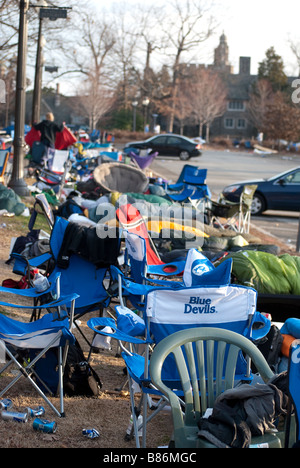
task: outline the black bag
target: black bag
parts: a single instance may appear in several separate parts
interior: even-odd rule
[[[62,217],[68,219],[68,217],[75,213],[76,214],[84,215],[83,214],[83,210],[74,200],[70,199],[69,199],[59,206],[57,210],[54,211],[54,215]]]
[[[77,340],[74,345],[70,345],[64,372],[64,379],[63,383],[64,387],[64,393],[69,396],[81,395],[84,396],[97,396],[102,386],[102,383],[97,374],[86,360],[82,350]]]
[[[86,361],[82,350],[77,340],[76,339],[75,344],[70,344],[69,346],[63,378],[64,394],[68,396],[73,396],[77,395],[86,396],[98,396],[102,384],[98,375]],[[57,363],[58,365],[57,349],[52,348],[47,351],[42,359],[38,360],[35,366],[35,371],[38,376],[46,385],[53,394],[56,394],[58,386],[58,372]],[[32,350],[30,353],[30,359],[33,360],[37,352]],[[47,388],[39,384],[43,391],[47,394]]]
[[[283,342],[283,337],[279,330],[277,326],[273,324],[270,329],[269,333],[256,344],[258,348],[262,353],[271,368],[276,371],[276,366],[279,362],[280,358],[282,342]],[[253,372],[257,371],[253,363],[252,368]]]
[[[42,158],[45,154],[46,152],[46,148],[44,144],[39,141],[35,141],[32,146],[31,152],[32,160],[32,161],[37,164],[41,164]]]

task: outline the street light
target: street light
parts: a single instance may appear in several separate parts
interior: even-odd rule
[[[40,15],[40,9],[47,7],[47,2],[44,0],[39,0],[35,6],[38,10],[39,14],[39,24],[38,39],[36,59],[35,74],[34,89],[33,93],[32,110],[32,123],[40,121],[40,112],[41,96],[42,74],[43,61],[42,57],[42,53],[45,42],[42,35],[42,18]]]
[[[25,142],[24,137],[25,115],[25,101],[26,79],[27,36],[27,30],[28,20],[27,16],[29,5],[29,0],[20,0],[19,26],[18,49],[16,87],[15,110],[14,155],[13,161],[12,174],[8,186],[14,190],[17,195],[21,196],[25,196],[29,194],[28,188],[24,178],[24,164]],[[40,7],[40,17],[47,17],[52,20],[66,16],[67,12],[71,7],[57,7],[49,9]]]
[[[153,132],[155,132],[156,128],[156,120],[158,116],[158,114],[154,113],[152,114],[153,120]]]
[[[150,102],[149,98],[147,97],[145,97],[142,102],[142,104],[144,107],[144,128],[145,130],[147,119],[147,109]]]
[[[133,111],[133,132],[137,131],[136,130],[136,108],[138,104],[138,101],[134,100],[132,103]]]
[[[14,153],[12,173],[8,186],[14,190],[17,195],[24,196],[28,195],[29,191],[25,181],[24,180],[24,157],[25,143],[24,136],[25,114],[25,100],[26,78],[26,63],[27,41],[27,15],[29,4],[29,0],[20,0],[19,28],[18,51],[17,65],[16,88],[15,113],[14,144]]]
[[[40,120],[41,90],[42,86],[42,74],[43,64],[42,53],[45,42],[42,35],[42,21],[46,18],[52,21],[54,21],[59,18],[67,18],[67,8],[71,7],[62,7],[48,8],[47,0],[38,0],[36,4],[31,6],[38,9],[39,15],[39,23],[38,42],[36,58],[35,77],[33,96],[32,109],[32,123],[41,121]]]

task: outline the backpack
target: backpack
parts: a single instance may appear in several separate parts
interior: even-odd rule
[[[257,343],[256,342],[257,347],[261,352],[265,358],[271,368],[276,371],[276,367],[280,360],[282,343],[283,341],[283,337],[279,329],[276,325],[272,324],[269,333]],[[253,372],[256,372],[256,368],[252,362],[252,368]]]
[[[57,210],[54,211],[55,216],[59,216],[68,219],[71,215],[75,213],[83,215],[83,209],[72,199],[67,199],[64,203],[59,206]]]
[[[100,381],[99,377],[86,360],[80,345],[76,339],[75,344],[70,344],[69,347],[65,366],[63,378],[64,394],[68,396],[74,396],[78,395],[85,396],[97,396],[103,383]],[[53,394],[56,394],[58,386],[58,374],[57,365],[58,361],[57,354],[57,349],[51,348],[45,354],[43,358],[38,361],[35,366],[35,373],[37,374],[38,378],[42,380]],[[38,352],[35,350],[30,350],[29,357],[31,361]],[[47,394],[47,388],[39,383],[43,391]]]
[[[69,346],[69,349],[65,366],[63,383],[64,387],[64,393],[69,396],[81,395],[88,396],[97,396],[102,386],[102,382],[100,380],[98,375],[86,360],[82,350],[77,340],[76,339],[75,344]]]

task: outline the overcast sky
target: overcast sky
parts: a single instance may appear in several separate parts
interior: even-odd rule
[[[228,17],[221,20],[223,29],[228,41],[230,58],[231,64],[237,67],[239,56],[248,56],[252,57],[252,64],[251,73],[257,74],[257,64],[264,59],[266,50],[270,47],[274,46],[276,53],[282,57],[288,74],[293,75],[298,73],[296,60],[290,49],[289,40],[300,44],[300,30],[299,26],[300,8],[300,4],[298,0],[252,0],[248,2],[241,0],[221,0],[221,3],[228,8],[226,15]]]
[[[224,32],[228,40],[230,61],[234,68],[234,72],[238,72],[239,56],[251,56],[251,73],[256,74],[259,62],[265,58],[265,52],[269,47],[274,46],[276,53],[282,57],[288,74],[293,75],[298,73],[296,61],[290,49],[289,39],[300,45],[300,30],[299,26],[300,14],[300,0],[253,0],[249,1],[241,0],[208,0],[208,2],[220,4],[214,10],[214,15],[219,25],[213,37],[202,46],[200,62],[209,63],[213,61],[214,48],[218,45],[220,35]],[[163,0],[143,0],[143,4],[153,4],[164,5]],[[101,10],[104,5],[101,0],[91,0]],[[125,4],[135,4],[137,0],[127,0]],[[118,4],[118,0],[113,2]]]
[[[238,73],[239,56],[251,56],[251,74],[257,74],[259,62],[264,60],[267,49],[273,46],[277,54],[282,57],[285,67],[285,71],[288,76],[298,76],[298,68],[296,59],[290,49],[289,40],[298,45],[300,51],[300,0],[252,0],[248,2],[244,0],[206,0],[219,5],[214,7],[213,13],[218,25],[214,35],[208,40],[203,43],[196,55],[196,61],[200,63],[209,64],[213,62],[214,50],[219,44],[220,35],[224,32],[227,38],[229,49],[229,60],[233,68],[233,73]],[[136,4],[138,0],[117,0],[113,0],[106,4],[100,0],[89,0],[102,13],[104,8],[109,8],[114,4],[126,5],[131,4]],[[73,92],[72,82],[67,79],[60,81],[62,92],[68,94]],[[167,4],[162,0],[143,0],[143,4],[162,6]]]

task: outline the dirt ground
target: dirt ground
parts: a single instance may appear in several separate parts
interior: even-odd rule
[[[13,401],[13,410],[22,412],[27,406],[34,407],[41,405],[45,406],[46,411],[45,418],[57,422],[57,431],[53,435],[34,431],[31,419],[26,424],[3,421],[0,417],[0,448],[79,448],[126,449],[135,447],[135,440],[125,441],[124,438],[130,415],[130,404],[128,386],[122,391],[115,390],[124,382],[123,363],[122,358],[116,356],[117,349],[114,343],[112,351],[102,351],[98,354],[93,354],[91,364],[100,377],[103,384],[100,395],[92,398],[82,397],[65,397],[65,418],[58,418],[28,384],[22,379],[16,388],[12,388],[5,396]],[[0,282],[7,278],[20,279],[13,274],[11,266],[4,264],[8,258],[11,238],[27,234],[26,227],[27,220],[24,220],[23,227],[13,218],[6,218],[0,217],[0,226],[5,222],[6,226],[0,227]],[[147,447],[154,448],[167,445],[172,431],[171,415],[167,412],[153,419],[148,427]],[[1,312],[7,312],[21,320],[28,321],[30,316],[30,310],[26,309],[17,312],[1,308]],[[82,435],[82,428],[95,428],[100,432],[100,437],[95,439],[88,439]],[[254,235],[260,237],[262,243],[269,243],[274,244],[276,240],[257,231],[251,230]],[[82,326],[85,331],[89,331],[86,322],[91,316],[90,314],[82,319]],[[281,252],[292,253],[287,246],[280,244]],[[75,330],[75,334],[79,339],[85,352],[89,351]],[[5,377],[0,379],[0,387],[2,389]],[[58,406],[58,398],[53,398],[54,403]],[[1,300],[8,299],[2,295]]]

